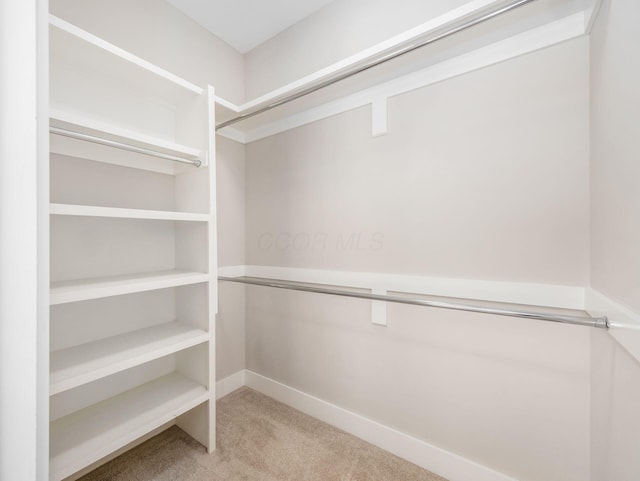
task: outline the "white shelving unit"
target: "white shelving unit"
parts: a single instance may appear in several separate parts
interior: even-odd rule
[[[215,450],[215,317],[217,306],[216,262],[214,92],[211,87],[203,89],[61,19],[50,16],[51,79],[51,228],[50,481],[72,479],[155,430],[175,423],[210,450]],[[99,144],[87,137],[76,138],[61,134],[59,129],[104,141]],[[184,162],[173,162],[165,156],[177,157]]]

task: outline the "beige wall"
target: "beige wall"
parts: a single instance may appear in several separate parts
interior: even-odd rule
[[[372,139],[368,108],[359,109],[247,145],[247,260],[249,264],[415,274],[435,276],[585,285],[588,281],[589,250],[588,233],[588,39],[582,38],[393,98],[389,107],[390,134]],[[589,478],[589,331],[583,328],[389,305],[389,327],[371,326],[368,302],[254,288],[247,289],[247,368],[525,481],[583,481]],[[353,233],[362,235],[350,245],[348,240]]]
[[[390,99],[388,136],[371,138],[369,109],[365,107],[247,145],[247,260],[249,264],[430,275],[434,276],[584,285],[588,282],[588,39],[582,38]]]
[[[246,80],[246,98],[249,100],[302,77],[400,33],[466,3],[467,0],[339,0],[328,5],[255,48],[245,56]]]
[[[594,288],[636,312],[640,312],[640,143],[637,115],[640,111],[640,58],[636,49],[640,42],[640,4],[635,0],[605,0],[591,37],[591,198],[592,220],[591,284]],[[593,386],[592,433],[592,481],[634,481],[640,478],[640,364],[609,336],[602,333],[594,333],[592,344]]]
[[[242,145],[219,136],[217,136],[217,188],[218,260],[219,266],[240,265],[245,264],[245,149]],[[216,339],[216,365],[217,379],[220,380],[245,368],[245,288],[239,284],[219,283],[219,310],[217,318]]]
[[[152,0],[51,0],[51,12],[72,23],[176,74],[201,86],[214,85],[217,94],[239,103],[243,98],[243,56],[164,1]],[[244,264],[244,210],[245,197],[244,186],[244,147],[218,136],[217,150],[218,257],[220,266]],[[244,290],[236,287],[221,285],[219,295],[219,313],[217,317],[216,338],[217,359],[216,366],[217,378],[221,379],[245,368]]]
[[[387,328],[371,325],[370,304],[364,301],[250,287],[247,292],[247,365],[248,369],[455,453],[523,481],[585,481],[589,475],[589,331],[584,328],[396,305],[389,307]]]
[[[592,372],[592,390],[591,481],[637,481],[640,477],[640,415],[639,411],[640,401],[640,365],[637,359],[632,356],[605,332],[592,332],[591,354]]]
[[[217,219],[218,225],[218,260],[219,266],[241,265],[245,263],[245,150],[245,146],[217,135],[216,141],[217,145],[217,193],[218,215]]]

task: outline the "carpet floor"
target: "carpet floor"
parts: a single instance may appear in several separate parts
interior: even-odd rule
[[[248,388],[241,388],[217,402],[217,451],[209,455],[203,447],[175,426],[169,429],[84,476],[80,481],[308,481],[446,481],[445,479],[397,457],[362,440],[315,419]]]

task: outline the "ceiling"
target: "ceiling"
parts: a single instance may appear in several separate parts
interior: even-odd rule
[[[240,52],[244,54],[334,0],[166,0],[171,4]]]

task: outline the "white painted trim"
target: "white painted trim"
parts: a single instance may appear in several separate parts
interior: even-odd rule
[[[598,15],[602,5],[602,0],[585,0],[587,4],[587,7],[585,11],[585,33],[590,34]]]
[[[571,309],[585,309],[585,288],[581,286],[574,286],[481,280],[443,278],[409,275],[292,268],[272,266],[249,266],[231,266],[219,268],[217,275],[231,277],[245,276],[278,279],[288,281],[324,284],[373,290],[377,289],[392,292],[400,292],[472,299],[495,302],[501,302]]]
[[[40,0],[26,2],[22,1],[0,0],[0,256],[0,480],[48,480],[48,373],[49,369],[48,258],[49,233],[48,224],[48,25],[42,20],[48,9],[47,2]]]
[[[615,339],[635,358],[640,362],[640,313],[634,311],[624,306],[609,298],[600,292],[592,288],[588,288],[586,292],[586,309],[589,314],[600,316],[604,315],[608,318],[610,325],[609,333]]]
[[[516,481],[515,479],[422,440],[416,438],[328,402],[246,369],[245,374],[246,386],[313,417],[358,437],[387,451],[452,481]]]
[[[475,50],[392,80],[337,99],[318,106],[265,124],[246,132],[226,127],[217,133],[242,143],[249,143],[357,108],[370,104],[381,98],[388,98],[398,95],[529,53],[575,38],[585,33],[585,12],[579,12]],[[241,115],[255,104],[257,100],[237,106],[223,99],[217,98],[221,105]],[[274,92],[281,92],[278,96],[293,92],[291,85],[303,85],[304,78]]]
[[[241,277],[246,275],[246,266],[242,265],[236,265],[234,266],[220,266],[218,269],[218,275],[228,277]]]
[[[216,399],[220,399],[225,396],[246,385],[246,370],[242,370],[216,382]]]
[[[50,280],[50,217],[48,211],[50,199],[50,139],[49,131],[50,87],[50,61],[49,4],[48,0],[36,0],[36,13],[37,19],[36,36],[37,72],[36,85],[38,137],[37,141],[38,155],[37,175],[38,211],[38,252],[37,256],[38,280],[38,324],[37,328],[38,338],[37,352],[41,354],[36,359],[38,379],[37,390],[37,415],[38,419],[36,469],[36,480],[49,480],[49,462],[50,442],[49,429],[50,407],[49,385],[50,381],[50,320],[49,298]],[[17,21],[18,28],[24,32],[25,24]],[[10,32],[6,32],[13,42],[17,41]],[[26,58],[18,52],[20,60],[25,63]],[[23,462],[25,453],[21,450],[20,455]],[[21,382],[25,381],[24,376],[20,373]],[[20,209],[20,215],[25,216],[24,210]],[[24,431],[24,425],[20,422],[20,429]],[[21,158],[21,170],[25,159]],[[11,443],[16,447],[12,437]],[[4,456],[0,452],[0,459]],[[21,105],[21,110],[26,107]],[[0,478],[4,477],[0,472]]]
[[[215,95],[215,88],[208,83],[206,99],[206,150],[209,154],[207,161],[208,172],[206,181],[209,189],[208,211],[212,221],[208,223],[208,263],[207,270],[210,281],[207,286],[209,298],[209,307],[207,315],[207,331],[213,335],[207,346],[208,373],[206,373],[209,392],[209,401],[205,409],[207,414],[203,416],[194,413],[187,415],[177,423],[182,429],[205,445],[209,454],[215,451],[217,443],[216,429],[217,423],[216,397],[217,393],[216,370],[217,365],[215,336],[216,328],[216,319],[219,309],[218,283],[214,281],[218,266],[218,256],[217,187],[217,156],[215,128],[216,122]],[[203,418],[207,425],[202,429]]]
[[[228,109],[236,113],[240,113],[241,107],[221,97],[216,95],[214,98],[215,99],[215,103],[220,105],[227,109]]]
[[[227,127],[216,132],[216,134],[236,142],[243,144],[248,144],[245,132],[235,129],[231,127]]]

